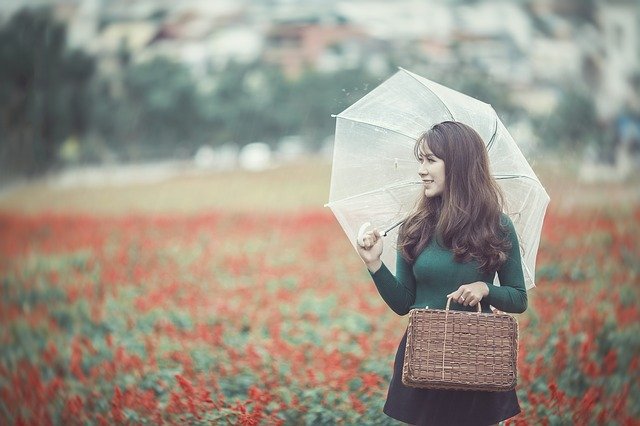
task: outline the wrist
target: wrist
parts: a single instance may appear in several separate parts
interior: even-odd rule
[[[483,297],[487,297],[489,295],[490,291],[490,284],[486,282],[482,282],[484,288],[483,293]]]
[[[369,262],[365,262],[366,265],[368,269],[371,273],[375,273],[376,272],[380,269],[382,265],[382,261],[380,259],[376,259],[376,260]]]

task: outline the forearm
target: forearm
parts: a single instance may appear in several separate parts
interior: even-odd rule
[[[527,293],[525,287],[514,287],[503,285],[499,287],[494,285],[491,283],[486,283],[489,289],[489,294],[484,298],[488,303],[501,311],[512,313],[522,313],[527,309],[528,303]]]
[[[390,308],[399,315],[404,315],[408,313],[415,300],[415,295],[413,291],[402,284],[388,269],[384,263],[380,262],[380,266],[373,272],[369,269],[370,274],[375,284],[380,295]]]
[[[491,283],[487,283],[489,288],[489,293],[486,300],[493,306],[501,311],[513,313],[523,313],[527,308],[528,302],[527,293],[525,285],[517,234],[511,220],[505,217],[506,224],[509,230],[509,237],[511,244],[511,248],[508,254],[508,258],[504,265],[499,269],[498,276],[500,280],[500,286],[495,286]]]

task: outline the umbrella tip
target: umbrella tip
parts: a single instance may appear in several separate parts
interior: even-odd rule
[[[333,118],[336,118],[338,116],[335,114],[331,114],[332,119]]]

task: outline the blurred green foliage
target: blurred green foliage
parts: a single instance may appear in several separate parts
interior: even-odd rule
[[[46,9],[31,10],[25,9],[15,14],[10,21],[0,28],[0,127],[0,168],[2,175],[19,172],[31,175],[36,174],[54,161],[61,143],[70,133],[83,134],[89,126],[89,112],[86,107],[90,101],[87,90],[94,72],[94,60],[82,51],[68,49],[66,45],[66,30],[64,26],[54,21]]]
[[[601,152],[611,151],[611,144],[614,139],[607,134],[607,129],[603,123],[599,123],[597,116],[595,104],[590,94],[579,88],[570,86],[563,93],[558,104],[552,112],[547,116],[534,119],[534,128],[543,146],[550,149],[578,153],[586,146],[592,146]]]
[[[111,150],[120,154],[123,159],[145,155],[144,150],[152,152],[172,152],[172,147],[202,143],[207,124],[207,120],[202,107],[204,102],[197,90],[190,73],[181,65],[162,59],[152,61],[134,66],[126,67],[121,75],[111,81],[101,80],[95,83],[94,94],[95,101],[92,106],[92,119],[95,131]]]
[[[491,76],[477,72],[462,71],[443,76],[442,84],[455,90],[459,91],[483,102],[490,104],[504,123],[508,123],[525,113],[522,108],[515,106],[509,97],[509,91],[505,84],[502,84],[497,81],[492,81]]]
[[[333,132],[334,123],[330,116],[362,96],[374,78],[361,69],[324,74],[310,72],[295,80],[288,80],[277,68],[260,63],[246,64],[231,63],[213,78],[213,87],[207,90],[198,90],[199,83],[186,67],[163,58],[158,58],[149,62],[126,67],[122,77],[122,95],[109,95],[109,90],[103,89],[105,103],[95,109],[95,123],[100,132],[125,159],[135,159],[147,152],[155,152],[165,156],[190,155],[202,144],[218,145],[233,142],[243,145],[252,142],[261,141],[273,145],[284,136],[299,135],[309,146],[316,147]],[[144,148],[141,152],[131,148]]]

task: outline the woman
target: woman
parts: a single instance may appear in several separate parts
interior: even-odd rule
[[[527,300],[518,239],[512,223],[502,212],[502,197],[498,186],[490,174],[488,156],[484,143],[475,130],[463,123],[447,121],[435,125],[416,141],[414,152],[419,164],[418,172],[425,186],[414,210],[399,230],[396,276],[391,273],[380,259],[384,244],[377,229],[365,233],[358,250],[370,273],[381,296],[396,313],[403,315],[416,306],[445,309],[447,298],[452,297],[451,309],[474,311],[480,301],[483,312],[491,312],[489,305],[506,312],[520,313],[526,310]],[[491,392],[418,389],[404,386],[401,381],[406,335],[406,331],[398,347],[384,411],[388,416],[407,423],[422,425],[491,425],[518,414],[520,409],[515,391]],[[499,287],[491,285],[497,272],[501,283]]]

